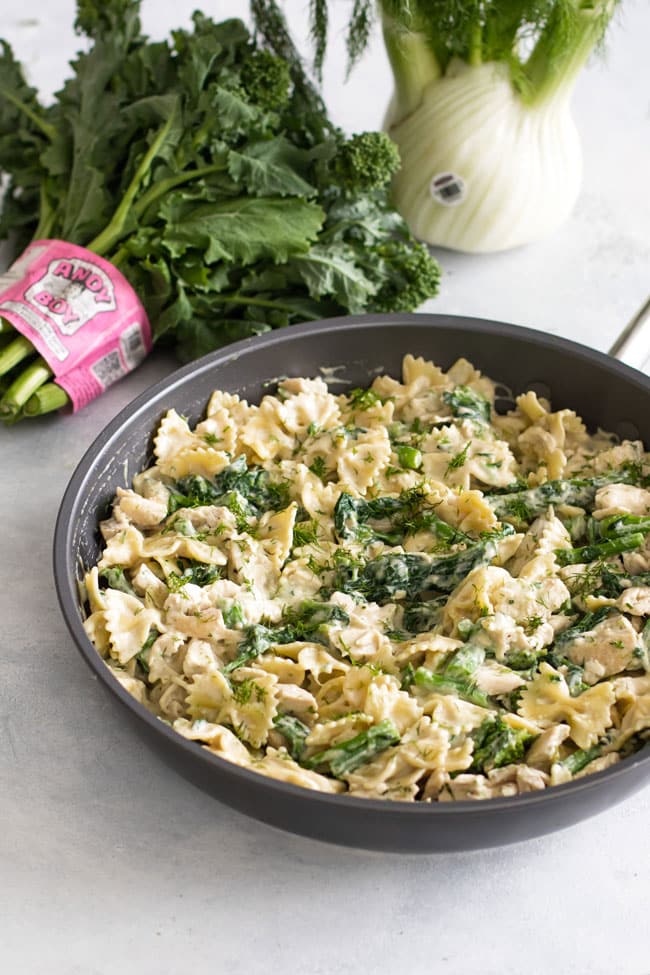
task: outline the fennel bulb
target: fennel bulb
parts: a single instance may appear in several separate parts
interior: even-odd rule
[[[396,87],[385,121],[386,130],[399,147],[402,164],[394,180],[394,203],[415,234],[427,243],[472,252],[493,252],[530,242],[556,229],[571,212],[581,183],[581,149],[570,111],[570,98],[577,75],[604,33],[620,0],[376,0],[352,0],[347,40],[350,63],[355,62],[368,43],[373,18],[378,10]],[[317,71],[322,63],[327,36],[328,0],[310,0],[311,20]]]
[[[399,101],[391,103],[384,126],[399,148],[402,164],[393,181],[394,202],[415,236],[429,243],[468,252],[495,252],[536,240],[557,228],[569,214],[579,193],[582,171],[582,157],[579,137],[571,115],[568,97],[560,97],[528,108],[513,88],[506,65],[494,62],[473,66],[458,60],[451,63],[445,75],[427,84],[417,109],[399,119]]]

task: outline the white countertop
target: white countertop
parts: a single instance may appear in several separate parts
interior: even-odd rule
[[[51,537],[60,498],[76,463],[106,422],[142,389],[174,368],[170,359],[155,358],[80,413],[1,431],[3,536],[0,611],[4,630],[0,677],[0,968],[15,975],[148,975],[194,971],[245,975],[282,971],[294,975],[401,972],[464,975],[471,972],[582,975],[649,975],[647,908],[649,892],[648,790],[582,825],[541,839],[487,852],[436,856],[387,856],[349,851],[278,832],[227,809],[168,770],[124,725],[121,714],[84,666],[65,628],[56,601],[50,570]],[[503,319],[562,334],[604,350],[646,297],[650,286],[650,58],[650,5],[629,0],[611,33],[606,59],[594,63],[579,80],[573,106],[585,149],[585,185],[573,217],[553,238],[512,253],[489,257],[440,254],[445,270],[442,293],[429,310]],[[30,65],[32,80],[45,91],[56,88],[74,48],[72,0],[24,0],[3,15],[0,31]],[[351,132],[380,125],[390,85],[378,40],[346,87],[341,83],[342,50],[334,51],[328,64],[326,93],[336,121]],[[187,18],[194,4],[185,0],[144,0],[145,26],[156,36]],[[219,18],[246,11],[245,1],[206,4],[205,11]],[[297,31],[302,31],[304,2],[288,0]]]

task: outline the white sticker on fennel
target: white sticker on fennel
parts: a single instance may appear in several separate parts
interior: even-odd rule
[[[445,206],[455,206],[461,203],[465,199],[466,193],[466,187],[464,179],[456,174],[449,172],[445,172],[434,175],[430,184],[430,193],[435,200]]]

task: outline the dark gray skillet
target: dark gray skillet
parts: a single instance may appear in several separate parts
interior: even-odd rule
[[[399,375],[402,356],[408,352],[430,358],[445,368],[464,355],[489,376],[506,384],[515,394],[531,388],[550,396],[555,408],[572,407],[593,428],[599,427],[650,443],[650,378],[607,356],[568,341],[511,325],[477,319],[425,314],[419,315],[354,316],[296,326],[232,345],[183,368],[142,394],[113,420],[86,453],[70,481],[59,512],[54,539],[54,575],[61,608],[74,641],[87,663],[123,708],[123,715],[166,761],[197,786],[240,811],[274,826],[318,839],[368,849],[405,852],[458,851],[507,844],[566,827],[624,799],[650,780],[650,746],[607,770],[555,788],[504,799],[431,804],[389,802],[328,795],[285,784],[235,766],[180,736],[152,715],[115,681],[84,633],[77,589],[81,567],[93,564],[100,554],[97,526],[119,486],[126,486],[151,458],[151,436],[164,412],[173,407],[192,422],[199,421],[212,389],[230,390],[256,403],[280,376],[316,376],[323,368],[341,384],[334,390],[368,383],[377,372]]]

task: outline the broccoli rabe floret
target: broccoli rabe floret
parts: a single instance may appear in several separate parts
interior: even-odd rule
[[[474,741],[473,759],[470,771],[479,772],[486,772],[513,763],[520,762],[524,755],[527,747],[534,736],[527,730],[519,728],[513,728],[505,722],[498,716],[490,716],[471,734]]]
[[[396,313],[412,311],[437,294],[440,281],[440,267],[424,244],[404,243],[398,240],[391,240],[372,249],[372,253],[381,264],[384,271],[384,282],[374,296],[370,298],[368,310],[386,313]]]
[[[381,132],[364,132],[353,136],[340,146],[334,158],[333,167],[340,184],[352,193],[362,193],[386,186],[400,166],[399,149],[386,134]]]
[[[260,50],[248,55],[242,66],[241,77],[242,84],[247,95],[251,102],[265,109],[275,109],[284,106],[288,102],[291,84],[289,65],[284,59],[277,57],[265,50]]]

